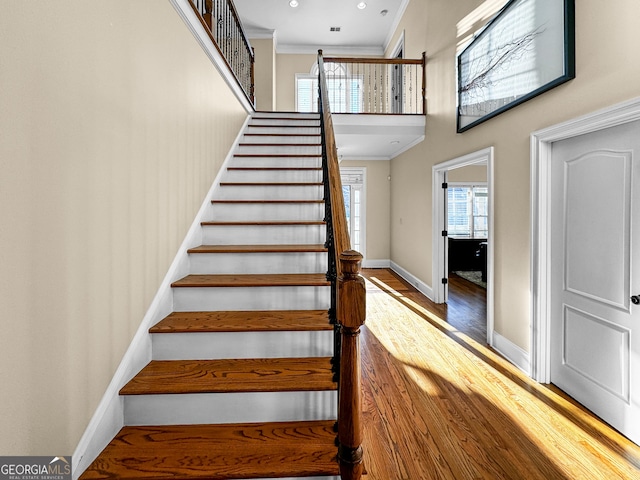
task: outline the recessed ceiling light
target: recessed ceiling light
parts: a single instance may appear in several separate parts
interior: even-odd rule
[[[365,9],[367,6],[367,5],[364,1],[362,1],[357,4],[357,8],[363,10],[361,9]]]
[[[291,1],[289,3],[290,7],[294,8],[298,7],[299,4],[297,0],[290,0]]]
[[[381,11],[380,14],[382,16],[386,16],[388,12],[388,11],[389,10],[385,9]]]
[[[393,140],[393,141],[388,142],[393,145],[399,144],[401,142],[397,140]]]

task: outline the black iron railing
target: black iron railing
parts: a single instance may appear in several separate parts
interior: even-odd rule
[[[190,0],[191,5],[199,15],[203,24],[207,27],[210,36],[214,43],[249,100],[255,105],[254,90],[254,53],[232,0]]]

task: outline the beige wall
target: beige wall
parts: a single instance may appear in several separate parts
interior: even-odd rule
[[[340,167],[362,167],[366,168],[365,201],[365,229],[365,262],[385,261],[390,259],[390,227],[389,223],[390,217],[390,161],[345,161],[340,162]]]
[[[276,93],[275,89],[276,81],[276,53],[273,39],[251,39],[250,41],[255,53],[254,76],[256,106],[256,110],[261,111],[272,111],[276,109]]]
[[[447,182],[487,182],[487,166],[482,166],[470,165],[468,166],[454,169],[447,171]]]
[[[277,78],[276,87],[276,109],[279,111],[296,111],[295,98],[295,74],[300,73],[310,74],[312,66],[317,60],[317,55],[313,54],[277,54],[276,63]]]
[[[640,4],[635,0],[619,0],[613,9],[609,3],[598,0],[581,0],[576,2],[576,79],[523,104],[462,134],[456,134],[456,75],[455,64],[456,46],[469,32],[458,33],[458,24],[484,2],[478,0],[442,1],[410,2],[391,45],[395,45],[400,32],[404,29],[407,57],[417,57],[423,51],[427,52],[428,115],[425,141],[391,162],[391,256],[394,261],[428,284],[432,284],[431,271],[431,169],[433,165],[491,146],[495,148],[495,330],[525,350],[529,350],[530,332],[530,176],[529,137],[531,132],[640,95],[640,63],[636,62],[640,31],[635,24],[640,14]]]
[[[3,455],[72,454],[168,268],[246,115],[169,2],[152,0],[93,2],[69,0],[34,4],[4,0],[0,22],[0,264],[0,451]]]

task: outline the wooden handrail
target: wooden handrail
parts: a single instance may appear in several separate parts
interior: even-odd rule
[[[218,52],[224,60],[226,64],[252,105],[255,105],[255,53],[251,46],[236,9],[232,0],[189,0],[190,4]],[[214,18],[215,11],[219,14],[221,18]]]
[[[355,57],[324,57],[323,60],[330,87],[328,91],[332,96],[330,100],[334,104],[333,113],[350,114],[375,114],[379,115],[398,114],[426,115],[426,55],[423,51],[422,57],[418,59]]]
[[[329,271],[327,275],[332,285],[332,296],[330,316],[334,325],[335,338],[334,353],[334,370],[338,375],[339,404],[338,409],[338,459],[340,463],[341,479],[346,480],[360,480],[363,471],[362,456],[362,429],[361,418],[362,414],[359,336],[360,328],[365,322],[366,304],[364,280],[359,274],[363,255],[351,249],[337,152],[321,49],[318,54],[319,74],[319,110],[321,118],[323,161],[327,232],[327,244],[329,259]]]

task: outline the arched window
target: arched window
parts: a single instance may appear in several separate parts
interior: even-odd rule
[[[330,105],[332,113],[361,113],[363,108],[362,75],[352,75],[344,64],[330,62],[324,65]],[[314,63],[309,74],[296,74],[296,111],[301,112],[315,112],[319,109],[317,104],[318,96],[318,65]]]

